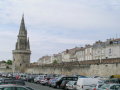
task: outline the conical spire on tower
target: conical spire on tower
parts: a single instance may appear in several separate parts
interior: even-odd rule
[[[19,32],[19,36],[26,36],[27,34],[27,32],[25,27],[24,18],[24,14],[22,17],[20,28]]]
[[[30,50],[29,40],[27,38],[27,31],[25,27],[24,16],[23,14],[20,26],[20,28],[17,41],[16,46],[16,50]]]

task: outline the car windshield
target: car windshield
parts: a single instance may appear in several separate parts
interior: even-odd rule
[[[61,79],[63,77],[61,76],[57,78],[57,81]]]
[[[109,87],[111,85],[107,84],[105,84],[101,86],[101,89],[105,89]]]
[[[71,85],[74,85],[75,81],[69,81],[70,86]]]

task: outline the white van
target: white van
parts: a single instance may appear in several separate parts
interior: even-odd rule
[[[76,89],[79,90],[90,90],[92,88],[89,86],[93,85],[95,85],[100,81],[102,81],[100,79],[96,78],[78,78],[77,84],[76,85]]]

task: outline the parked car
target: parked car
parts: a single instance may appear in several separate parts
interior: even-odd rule
[[[21,74],[20,76],[20,80],[21,79],[25,81],[27,80],[27,74]]]
[[[33,75],[28,75],[26,78],[27,81],[30,82],[34,82],[34,80],[35,76]]]
[[[120,78],[120,75],[111,75],[110,78]]]
[[[105,82],[103,83],[119,83],[120,85],[120,78],[111,78],[103,81]]]
[[[34,83],[40,83],[40,80],[44,79],[46,76],[47,75],[40,75],[34,78]]]
[[[23,86],[19,85],[9,84],[5,84],[7,85],[0,85],[0,90],[35,90],[30,87]]]
[[[102,85],[105,85],[103,84],[98,84],[96,85],[94,84],[90,86],[91,89],[89,90],[99,90]]]
[[[76,90],[76,85],[77,81],[69,81],[66,85],[66,89],[69,90]]]
[[[30,87],[25,87],[30,90],[34,90],[34,89]]]
[[[25,81],[23,80],[14,80],[14,84],[21,85],[25,85]]]
[[[12,73],[8,73],[7,76],[8,78],[12,78]]]
[[[86,90],[87,88],[87,90],[91,89],[91,85],[95,84],[93,85],[95,85],[100,81],[102,81],[97,78],[79,78],[77,82],[76,89],[79,90]]]
[[[62,76],[64,77],[59,77],[55,83],[55,87],[58,88],[60,88],[60,86],[63,80],[76,81],[78,80],[78,77],[72,76]]]
[[[0,83],[1,84],[14,84],[21,85],[25,85],[25,81],[21,80],[11,79],[2,79]]]
[[[50,86],[51,87],[53,83],[57,80],[57,76],[56,78],[51,78],[48,82],[48,86]]]
[[[2,77],[7,77],[7,73],[2,73]]]
[[[66,88],[66,84],[70,81],[68,80],[63,80],[60,86],[61,89],[65,89]]]
[[[105,84],[101,86],[98,90],[120,90],[120,84],[114,84],[116,83],[112,84]]]
[[[47,85],[48,81],[47,79],[42,79],[40,82],[40,84],[45,85]]]
[[[50,84],[51,87],[56,87],[57,78],[56,78],[52,80]]]

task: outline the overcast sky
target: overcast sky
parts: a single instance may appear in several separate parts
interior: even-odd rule
[[[95,41],[100,40],[104,41],[109,38],[119,38],[120,36],[120,0],[0,0],[0,60],[5,60],[12,59],[12,52],[15,48],[15,44],[17,40],[17,36],[19,31],[20,23],[22,16],[23,12],[24,13],[25,23],[28,33],[28,37],[30,38],[31,52],[32,50],[31,58],[31,62],[35,62],[36,61],[41,57],[45,55],[49,55],[56,54],[65,50],[68,49],[76,47],[84,46],[86,44],[93,44]]]

